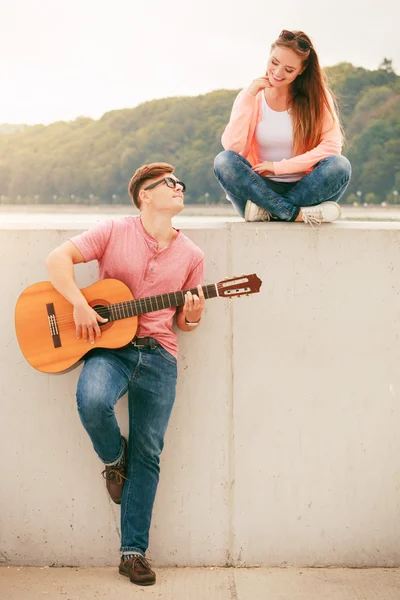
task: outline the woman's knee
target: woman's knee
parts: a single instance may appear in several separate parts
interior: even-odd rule
[[[349,181],[351,177],[352,170],[350,161],[346,157],[342,155],[334,155],[325,159],[329,168],[330,174],[337,177],[342,177],[345,181]]]
[[[237,156],[236,152],[229,150],[224,150],[217,155],[214,160],[214,172],[219,174],[223,173],[227,170],[231,169]]]

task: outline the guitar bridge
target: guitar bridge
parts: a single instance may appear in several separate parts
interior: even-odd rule
[[[55,314],[54,303],[49,303],[45,305],[47,309],[49,326],[54,346],[54,348],[58,348],[62,346],[58,328],[57,319]]]

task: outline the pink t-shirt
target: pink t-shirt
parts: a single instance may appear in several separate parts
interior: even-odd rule
[[[120,280],[129,287],[135,299],[193,288],[199,284],[203,284],[204,270],[204,253],[179,230],[175,239],[159,252],[157,243],[144,229],[140,217],[124,217],[126,218],[107,220],[70,239],[81,253],[86,262],[97,260],[99,264],[99,279],[112,278]],[[172,307],[140,315],[136,335],[140,337],[152,336],[169,352],[176,357],[178,353],[177,335],[172,328],[176,308]]]

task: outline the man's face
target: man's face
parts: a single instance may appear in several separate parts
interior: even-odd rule
[[[160,211],[167,212],[171,214],[178,214],[184,207],[184,198],[183,187],[176,176],[170,173],[166,173],[150,180],[148,180],[142,189],[145,195],[142,199],[142,209],[146,207],[150,208],[154,211]]]

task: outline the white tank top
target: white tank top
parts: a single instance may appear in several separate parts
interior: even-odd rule
[[[271,109],[268,105],[263,94],[262,99],[262,117],[256,127],[255,133],[255,137],[257,157],[259,162],[268,161],[273,161],[277,162],[283,159],[288,159],[292,157],[292,121],[288,111],[278,112]],[[293,174],[277,176],[274,175],[268,176],[271,180],[277,181],[292,182],[300,180],[303,177],[304,173]]]

